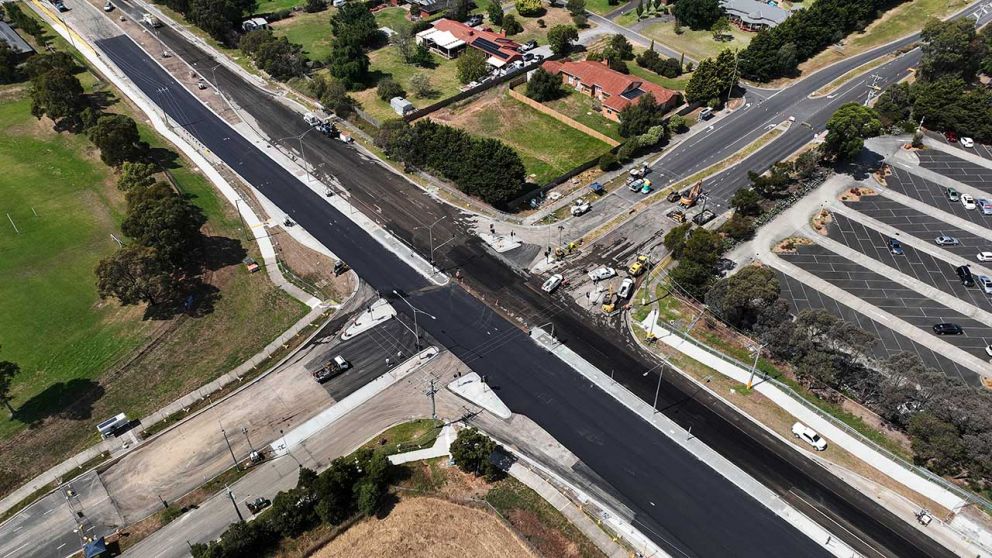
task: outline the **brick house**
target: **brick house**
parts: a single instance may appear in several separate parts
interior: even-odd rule
[[[509,63],[522,60],[523,56],[519,51],[519,44],[500,33],[474,28],[460,22],[443,18],[434,22],[432,28],[416,34],[416,43],[423,44],[435,52],[447,58],[455,58],[466,48],[474,48],[484,53],[487,57],[488,64],[494,67],[499,68]]]
[[[673,109],[681,103],[681,95],[677,92],[623,73],[612,70],[604,63],[595,61],[585,60],[583,61],[547,61],[542,64],[543,69],[553,74],[562,76],[563,82],[580,92],[598,99],[602,105],[602,114],[611,120],[619,121],[619,113],[630,104],[636,103],[648,93],[652,94],[658,104],[664,107],[666,111]]]

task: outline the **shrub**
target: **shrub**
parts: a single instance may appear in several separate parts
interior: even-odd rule
[[[400,84],[390,78],[385,78],[380,81],[377,86],[377,96],[382,100],[387,102],[394,97],[401,97],[405,96],[405,92]]]

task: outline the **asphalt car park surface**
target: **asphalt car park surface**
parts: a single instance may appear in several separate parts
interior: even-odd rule
[[[920,166],[981,190],[992,196],[992,169],[959,158],[945,152],[931,149],[917,152],[920,162]]]
[[[992,146],[982,144],[975,142],[973,148],[964,148],[959,142],[953,143],[947,142],[946,138],[942,134],[928,130],[927,136],[936,141],[967,151],[972,152],[977,155],[986,159],[992,160]]]
[[[939,336],[945,341],[984,359],[986,339],[992,340],[992,328],[961,314],[887,278],[818,245],[800,247],[796,254],[779,254],[783,259],[808,271],[868,303],[901,319],[934,336],[932,326],[937,323],[949,322],[959,324],[965,332],[961,335]],[[973,378],[971,383],[976,383],[977,379]]]
[[[905,170],[893,167],[893,173],[886,178],[887,187],[891,190],[898,192],[923,202],[936,208],[982,226],[992,228],[992,215],[984,215],[979,209],[967,210],[960,201],[950,201],[946,195],[947,188],[917,176]],[[992,194],[988,197],[992,200]]]
[[[977,284],[972,287],[964,287],[956,273],[956,265],[906,245],[902,245],[903,255],[893,255],[888,248],[889,237],[874,229],[840,215],[833,215],[833,221],[829,228],[829,237],[842,243],[882,263],[922,282],[939,289],[981,309],[992,310],[989,298]]]
[[[902,352],[915,353],[928,366],[942,372],[951,377],[957,377],[972,385],[978,385],[979,381],[977,374],[927,347],[899,334],[882,324],[789,276],[778,273],[782,296],[792,304],[795,313],[808,309],[823,309],[857,326],[861,329],[876,336],[879,340],[872,348],[872,352],[882,359]]]
[[[322,354],[305,365],[308,373],[317,370],[330,363],[335,356],[341,356],[351,365],[348,369],[324,382],[322,386],[334,400],[339,401],[383,374],[396,365],[411,357],[416,351],[415,337],[411,331],[415,329],[412,322],[403,327],[409,319],[402,315],[397,316],[354,337],[346,340],[337,337]],[[434,342],[422,332],[421,346],[426,347]]]
[[[934,244],[935,239],[942,234],[957,238],[961,244],[954,246],[941,246],[941,248],[971,261],[978,262],[977,254],[982,251],[992,250],[992,240],[988,237],[980,237],[971,233],[957,229],[935,216],[929,215],[903,205],[896,201],[880,196],[865,196],[859,201],[843,202],[850,208],[898,229],[906,234]]]

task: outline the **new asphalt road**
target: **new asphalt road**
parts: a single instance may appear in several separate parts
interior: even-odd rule
[[[162,108],[321,241],[351,264],[361,276],[383,293],[395,288],[408,294],[414,304],[438,317],[424,326],[431,334],[500,388],[500,395],[514,411],[529,415],[573,451],[626,498],[644,530],[675,554],[791,556],[821,554],[819,547],[772,516],[769,512],[681,450],[600,392],[582,384],[577,375],[528,340],[522,332],[457,286],[434,288],[286,172],[274,164],[205,109],[125,37],[99,42],[99,46]],[[688,416],[699,420],[693,431],[754,473],[766,470],[761,479],[780,490],[783,484],[801,484],[800,490],[869,543],[890,555],[946,555],[946,551],[826,474],[822,469],[800,458],[793,464],[781,455],[796,457],[780,446],[772,454],[766,446],[777,444],[734,429],[722,418],[685,395],[678,401],[675,390],[666,384],[666,396],[675,399],[668,411],[683,420]],[[613,346],[584,348],[606,353],[635,370],[642,365]]]

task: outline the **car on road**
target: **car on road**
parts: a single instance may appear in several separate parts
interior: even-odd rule
[[[977,254],[978,261],[983,262],[992,262],[992,251],[984,251]]]
[[[559,287],[563,283],[564,277],[560,274],[554,274],[544,282],[541,288],[545,293],[551,293]]]
[[[622,281],[620,286],[618,290],[618,295],[620,298],[625,300],[629,298],[633,292],[633,288],[635,283],[633,278],[627,277]]]
[[[935,240],[935,244],[942,246],[955,246],[960,244],[960,241],[956,238],[951,236],[945,235],[939,235]]]
[[[958,137],[956,133],[951,131],[947,131],[949,132],[945,132],[945,138],[948,143],[955,143],[958,141]]]
[[[981,212],[985,215],[992,215],[992,200],[984,198],[979,198],[976,202]]]
[[[946,196],[949,201],[954,202],[959,201],[960,195],[957,190],[949,186],[946,190]]]
[[[609,267],[604,266],[589,272],[589,276],[592,281],[596,282],[614,277],[616,275],[616,271]]]
[[[889,239],[887,243],[888,249],[891,255],[904,255],[904,250],[899,240],[893,239]]]
[[[964,265],[956,267],[956,272],[963,286],[968,287],[973,287],[975,283],[974,277],[968,265]]]
[[[312,372],[313,378],[319,383],[323,383],[331,379],[341,373],[349,369],[352,365],[343,356],[338,355],[319,369]]]
[[[816,431],[800,422],[796,422],[792,427],[792,431],[795,437],[807,443],[818,451],[824,451],[827,447],[827,442]]]
[[[107,1],[103,6],[103,10],[106,12],[110,12],[114,10],[114,6],[111,2]]]
[[[933,332],[938,335],[959,335],[963,334],[963,330],[960,325],[953,323],[948,323],[937,323],[932,326]]]
[[[975,199],[971,195],[967,194],[963,194],[960,196],[960,200],[965,209],[972,210],[976,209],[977,205]]]
[[[992,277],[985,275],[978,275],[978,282],[982,289],[985,294],[992,294]]]
[[[571,207],[570,211],[572,216],[580,216],[591,210],[591,206],[588,202],[581,198],[578,198]]]
[[[648,256],[644,255],[638,255],[634,262],[630,265],[628,269],[628,273],[632,276],[638,276],[643,273],[646,269],[648,265],[649,261]]]
[[[248,509],[254,514],[258,513],[262,510],[270,506],[272,502],[268,499],[263,497],[259,497],[254,500],[246,501],[245,504]]]
[[[972,138],[968,137],[964,137],[960,138],[960,143],[963,147],[968,148],[973,148],[974,146],[974,141]]]

